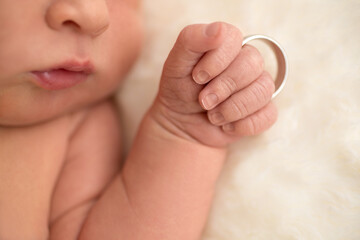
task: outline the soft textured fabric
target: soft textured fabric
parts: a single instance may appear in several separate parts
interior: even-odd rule
[[[260,136],[244,138],[231,146],[231,151],[218,182],[212,208],[203,235],[203,240],[266,239],[346,240],[360,239],[360,0],[250,0],[144,0],[144,10],[146,37],[143,53],[118,95],[123,120],[126,148],[130,146],[141,118],[156,94],[163,64],[179,32],[184,26],[194,23],[209,23],[213,21],[225,21],[238,26],[245,35],[259,33],[271,36],[281,43],[287,53],[290,63],[288,83],[275,100],[279,113],[278,121],[272,128]],[[271,57],[265,57],[267,67],[273,66]]]

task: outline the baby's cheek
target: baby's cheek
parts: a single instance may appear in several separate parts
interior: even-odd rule
[[[111,14],[110,26],[107,33],[103,35],[101,47],[99,46],[101,50],[97,52],[100,63],[104,69],[106,77],[111,79],[115,77],[117,82],[118,81],[122,80],[134,64],[141,52],[143,41],[143,29],[142,22],[137,12],[128,6],[124,6],[125,9],[121,9],[122,14]]]

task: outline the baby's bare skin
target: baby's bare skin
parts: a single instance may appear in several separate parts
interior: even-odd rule
[[[103,0],[92,1],[93,8],[84,8],[82,0],[72,2],[57,0],[46,21],[51,27],[51,31],[39,27],[53,38],[67,36],[64,40],[76,38],[79,42],[91,42],[88,53],[99,67],[90,80],[68,89],[56,90],[40,89],[31,83],[25,70],[13,71],[0,67],[0,95],[0,239],[11,240],[49,239],[53,240],[144,239],[198,239],[205,224],[213,195],[216,181],[226,157],[228,145],[241,137],[259,134],[271,126],[276,121],[276,109],[270,101],[275,87],[270,76],[263,70],[262,58],[252,46],[241,47],[242,34],[235,26],[223,23],[190,25],[182,31],[165,64],[158,94],[151,107],[144,117],[124,166],[120,171],[121,147],[119,121],[115,108],[108,99],[116,88],[116,79],[123,77],[138,52],[134,39],[139,36],[135,30],[136,18],[132,12],[137,1],[130,0],[120,3],[114,0],[109,0],[109,19],[114,25],[119,20],[124,28],[129,27],[127,38],[120,34],[119,28],[104,29],[105,17],[101,27],[91,16],[106,16],[105,11],[92,15],[94,11],[107,10]],[[13,0],[2,0],[11,6]],[[124,14],[114,14],[116,8]],[[122,45],[118,46],[115,40],[121,40]],[[111,47],[120,51],[107,51]],[[77,8],[79,15],[72,15]],[[56,52],[56,57],[65,51]],[[75,27],[78,32],[69,31]],[[208,73],[198,75],[202,70]],[[211,100],[218,100],[211,104]]]
[[[17,128],[0,128],[0,179],[0,240],[24,239],[51,239],[75,239],[88,212],[105,187],[115,175],[119,168],[121,153],[121,146],[119,126],[115,108],[110,100],[87,108],[73,114],[64,116],[48,122],[29,127]],[[98,141],[99,137],[103,141]]]
[[[199,239],[206,220],[214,192],[216,181],[226,157],[227,145],[243,136],[258,134],[271,126],[276,121],[276,109],[270,102],[274,89],[274,85],[269,75],[264,72],[260,55],[253,47],[240,48],[237,44],[242,41],[240,31],[227,23],[215,23],[211,25],[193,25],[185,28],[180,35],[165,64],[158,94],[156,99],[144,118],[123,169],[93,208],[85,223],[80,235],[80,240],[91,239]],[[217,94],[219,99],[218,106],[206,107],[202,98],[208,91]],[[195,83],[200,79],[194,78],[199,70],[210,71],[209,85]],[[220,123],[212,123],[211,113],[218,111],[223,114],[224,118]],[[234,84],[230,89],[221,82],[229,79],[232,73]],[[234,124],[230,132],[223,126],[229,123]],[[205,34],[209,28],[214,34],[210,36]],[[231,54],[221,57],[220,55],[231,50]],[[245,105],[236,108],[232,104]],[[229,34],[234,35],[238,37],[228,38]],[[114,222],[114,227],[108,225]]]

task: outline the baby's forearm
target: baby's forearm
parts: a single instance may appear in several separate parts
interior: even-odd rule
[[[164,130],[161,125],[154,121],[151,117],[147,117],[144,121],[122,173],[129,198],[135,212],[139,217],[144,225],[154,232],[157,239],[198,239],[207,217],[214,190],[215,184],[223,164],[226,152],[222,149],[211,148],[179,137]]]
[[[129,237],[133,240],[140,239],[165,239],[169,240],[182,239],[191,240],[199,239],[208,215],[217,179],[225,159],[226,151],[222,149],[208,147],[177,136],[166,130],[148,114],[144,119],[140,127],[138,134],[130,152],[117,183],[112,184],[105,194],[105,198],[98,208],[94,217],[105,220],[94,220],[84,228],[99,228],[105,221],[114,218],[117,224],[109,223],[101,227],[106,229],[109,239],[123,239],[120,237]],[[101,238],[100,232],[93,229],[89,235],[85,234],[83,239],[96,239],[96,232]],[[128,202],[119,202],[115,196],[127,195]],[[111,217],[104,214],[114,214]],[[122,178],[122,185],[118,182]],[[109,212],[111,208],[115,209]]]

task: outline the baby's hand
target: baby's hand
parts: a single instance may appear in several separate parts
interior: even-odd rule
[[[277,115],[276,107],[270,101],[275,88],[273,80],[269,74],[263,70],[263,60],[256,48],[246,45],[242,48],[242,34],[237,28],[229,24],[219,22],[208,25],[200,24],[187,26],[180,34],[165,63],[158,95],[153,106],[152,115],[165,129],[181,137],[191,139],[206,145],[217,147],[222,147],[244,136],[256,135],[266,130],[276,121]]]

